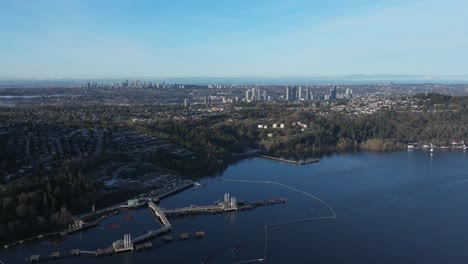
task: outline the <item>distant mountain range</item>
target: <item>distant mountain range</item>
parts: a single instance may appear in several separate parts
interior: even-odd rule
[[[339,78],[367,79],[423,79],[428,80],[432,79],[437,80],[461,79],[463,79],[468,80],[468,75],[421,75],[399,74],[376,74],[372,75],[358,74],[354,74],[352,75],[344,76]]]

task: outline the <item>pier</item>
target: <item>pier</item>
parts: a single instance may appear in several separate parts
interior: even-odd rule
[[[227,212],[232,211],[239,211],[250,210],[255,208],[259,206],[272,205],[283,203],[287,203],[287,198],[281,198],[277,199],[273,199],[261,201],[239,202],[231,203],[222,202],[214,205],[198,206],[194,206],[179,208],[174,209],[164,210],[165,215],[169,217],[175,217],[188,215],[201,214],[214,214]]]
[[[208,213],[221,213],[233,211],[252,209],[259,206],[268,205],[272,205],[287,202],[286,198],[263,200],[265,201],[237,202],[236,197],[231,197],[229,193],[224,193],[224,200],[213,205],[199,206],[194,206],[164,210],[154,203],[153,198],[147,198],[147,206],[152,211],[155,218],[162,226],[158,229],[148,231],[147,233],[132,239],[130,234],[125,234],[123,239],[117,240],[109,247],[103,249],[89,250],[73,249],[68,252],[53,252],[48,255],[33,255],[28,259],[32,262],[36,262],[48,260],[53,260],[66,257],[77,257],[83,255],[90,255],[98,257],[107,255],[111,255],[121,252],[128,252],[139,251],[174,241],[183,241],[193,238],[200,239],[205,236],[205,231],[198,231],[191,233],[180,233],[175,237],[167,235],[157,240],[155,246],[153,241],[146,241],[171,231],[172,226],[167,217],[174,216],[181,216],[189,214]],[[60,235],[65,235],[92,226],[97,225],[99,219],[86,224],[83,220],[76,220],[74,224],[70,226],[66,233],[60,233]],[[119,211],[115,206],[112,212]],[[107,209],[105,213],[110,213]],[[291,188],[289,186],[282,186]]]
[[[190,182],[172,190],[162,194],[155,197],[154,198],[158,200],[160,200],[175,194],[191,187],[195,184],[193,183],[195,182],[191,181]]]
[[[190,214],[207,213],[220,213],[230,211],[235,211],[239,209],[237,204],[236,197],[230,197],[229,193],[224,193],[224,201],[218,203],[214,205],[198,206],[192,206],[188,207],[165,210],[164,209],[164,213],[170,216],[174,216]]]
[[[170,223],[166,217],[164,213],[159,206],[156,205],[153,201],[149,201],[148,203],[149,207],[162,224],[164,227],[168,227],[170,229],[172,228]]]
[[[60,233],[61,236],[65,236],[70,235],[74,233],[83,231],[89,228],[97,226],[99,222],[98,220],[93,221],[89,222],[84,222],[84,221],[80,219],[81,220],[75,220],[73,224],[69,225],[69,229],[66,230],[61,232]]]
[[[100,257],[126,251],[129,252],[136,252],[141,251],[144,249],[148,250],[152,248],[157,247],[169,242],[176,241],[183,241],[191,239],[202,239],[205,235],[205,231],[197,231],[193,232],[188,232],[180,233],[177,237],[167,236],[154,242],[149,241],[147,242],[134,245],[128,239],[131,238],[127,235],[123,238],[128,240],[123,242],[128,244],[122,248],[117,249],[113,247],[105,248],[106,249],[86,250],[74,249],[69,252],[52,252],[51,254],[43,255],[33,255],[29,257],[30,262],[38,262],[56,260],[60,258],[73,257],[77,257],[83,255],[87,255],[91,256]],[[130,245],[132,246],[130,249]]]
[[[11,247],[19,245],[37,240],[44,239],[48,237],[52,237],[60,235],[60,232],[55,232],[51,233],[43,234],[37,236],[25,239],[12,243],[4,245],[4,249],[7,249]]]
[[[291,164],[300,166],[309,164],[316,163],[320,161],[320,159],[316,159],[301,161],[292,160],[281,158],[274,157],[272,156],[264,155],[260,155],[260,157],[267,159],[283,162]]]
[[[164,210],[164,213],[169,216],[183,215],[188,214],[209,213],[219,213],[224,212],[224,206],[220,205],[209,205],[205,206],[199,206],[187,207],[172,209]]]
[[[161,209],[160,207],[156,205],[153,201],[149,200],[148,205],[151,210],[154,214],[158,222],[162,224],[162,228],[155,230],[151,230],[146,234],[140,236],[136,238],[131,241],[133,245],[134,244],[139,243],[150,238],[152,238],[169,231],[173,228],[172,227],[165,214]]]

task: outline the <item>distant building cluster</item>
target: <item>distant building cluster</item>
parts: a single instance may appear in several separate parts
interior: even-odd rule
[[[338,88],[337,84],[330,88],[328,93],[321,93],[313,91],[308,85],[304,87],[298,86],[286,87],[286,91],[285,98],[286,101],[333,101],[337,99],[345,99],[349,100],[353,98],[353,92],[351,88],[347,88],[344,94],[338,94]]]
[[[113,88],[136,88],[140,89],[157,88],[185,88],[185,85],[171,84],[166,84],[165,82],[159,83],[148,81],[132,80],[131,83],[128,79],[124,81],[116,83],[107,83],[89,82],[81,84],[81,88],[90,88],[88,89],[95,88],[93,89],[100,88],[110,87]]]
[[[269,97],[268,99],[266,90],[261,90],[261,89],[257,87],[254,87],[246,91],[245,97],[245,101],[247,102],[256,101],[269,101]]]

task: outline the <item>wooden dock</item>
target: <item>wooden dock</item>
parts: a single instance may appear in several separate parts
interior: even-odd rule
[[[314,159],[302,161],[291,160],[287,159],[274,157],[272,156],[264,155],[260,155],[260,157],[267,159],[283,162],[291,164],[300,166],[309,164],[316,163],[320,161],[320,159]]]

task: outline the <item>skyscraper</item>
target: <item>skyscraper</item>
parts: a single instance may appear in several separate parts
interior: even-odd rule
[[[336,100],[337,96],[337,87],[335,84],[332,89],[331,87],[330,89],[329,100]]]
[[[291,89],[291,98],[292,100],[296,100],[298,97],[297,92],[298,94],[298,90],[296,86],[293,86]]]

